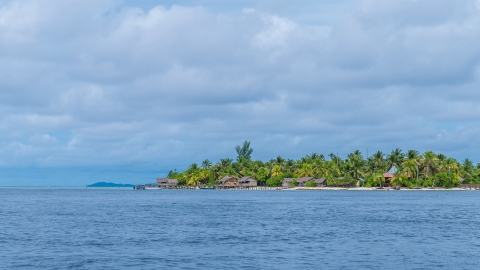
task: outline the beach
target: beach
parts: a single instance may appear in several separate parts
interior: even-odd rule
[[[477,190],[479,189],[469,188],[452,188],[448,189],[444,188],[417,188],[413,189],[405,188],[396,189],[392,187],[387,187],[383,188],[373,187],[368,188],[366,187],[293,187],[285,190],[325,190],[336,191],[340,190],[361,191],[470,191]]]

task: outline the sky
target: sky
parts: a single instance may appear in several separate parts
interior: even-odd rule
[[[96,1],[74,0],[0,0],[0,186],[79,186],[100,181],[123,183],[149,183],[175,169],[183,170],[192,163],[236,156],[235,147],[247,139],[254,150],[251,158],[265,161],[278,156],[295,159],[315,152],[321,154],[337,153],[343,157],[357,149],[365,155],[378,150],[388,153],[393,149],[432,151],[462,160],[467,158],[480,163],[480,0],[351,0],[329,1],[297,0],[222,1],[212,0],[168,1],[140,0]]]

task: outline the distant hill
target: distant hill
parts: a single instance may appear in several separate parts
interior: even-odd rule
[[[135,185],[131,184],[120,184],[112,183],[102,182],[98,182],[87,186],[90,187],[132,187]]]

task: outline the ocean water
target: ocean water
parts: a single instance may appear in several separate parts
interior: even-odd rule
[[[204,190],[155,190],[138,191],[124,189],[0,188],[0,269],[480,269],[480,192],[474,191],[226,191]]]

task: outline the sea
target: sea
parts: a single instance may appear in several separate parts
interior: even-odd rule
[[[480,269],[480,191],[299,191],[283,190],[261,191],[229,190],[145,190],[97,188],[0,188],[0,269]]]

